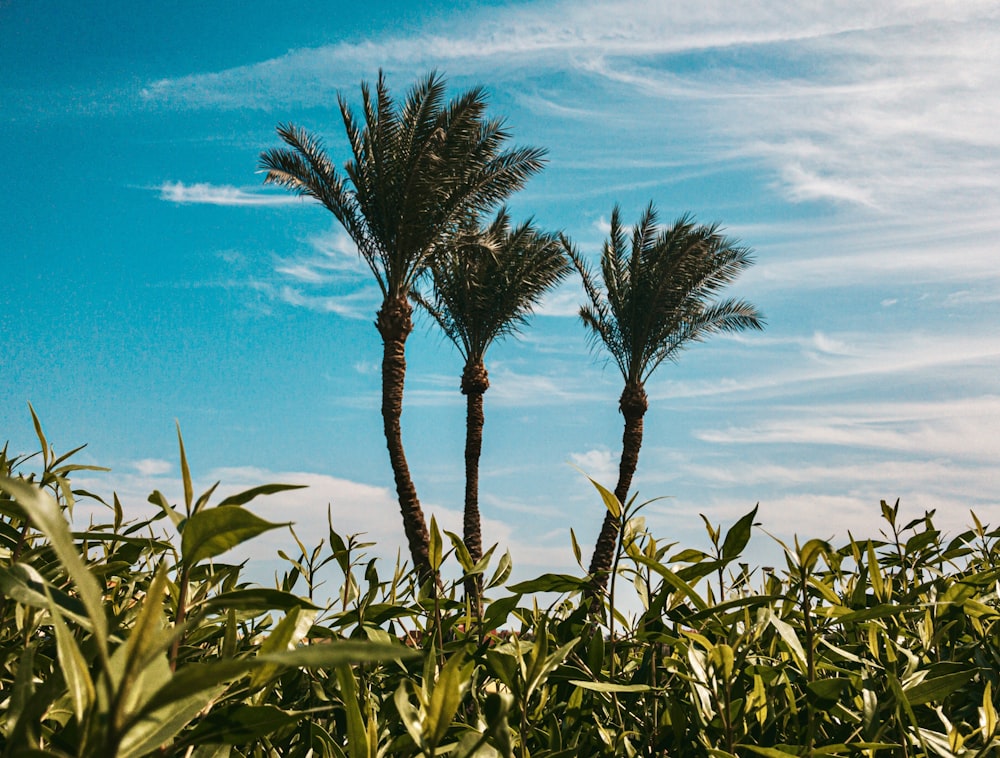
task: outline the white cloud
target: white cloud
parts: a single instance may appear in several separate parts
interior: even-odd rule
[[[592,449],[578,453],[570,453],[569,458],[572,463],[591,479],[596,481],[609,490],[613,490],[617,484],[618,476],[618,463],[612,451],[605,449]]]
[[[817,405],[783,410],[779,416],[747,425],[697,431],[695,436],[703,441],[724,444],[782,444],[839,446],[854,448],[867,448],[919,454],[931,458],[946,456],[980,462],[1000,459],[1000,441],[993,430],[1000,428],[1000,398],[992,395],[958,399],[907,403],[886,401],[860,404],[842,403],[835,406]]]
[[[353,240],[341,229],[337,228],[323,233],[310,236],[306,240],[309,250],[290,258],[279,258],[275,266],[275,272],[300,284],[316,285],[361,278],[370,278],[371,272],[367,265],[359,255]]]
[[[701,346],[700,350],[732,350],[730,345],[722,346],[723,340],[745,346],[739,379],[728,376],[694,380],[673,380],[665,373],[656,376],[646,385],[651,401],[740,394],[766,396],[779,393],[784,396],[814,391],[819,386],[858,386],[866,382],[875,388],[889,376],[906,377],[910,380],[940,381],[966,369],[982,365],[1000,367],[1000,343],[992,333],[930,334],[909,331],[905,333],[887,332],[861,333],[845,332],[834,335],[818,332],[811,336],[735,335],[716,338],[717,346]],[[780,371],[774,371],[775,364],[782,366]]]
[[[131,465],[138,473],[141,476],[155,476],[169,473],[172,469],[172,464],[168,461],[160,459],[144,459],[133,462]]]
[[[377,290],[367,287],[352,293],[344,295],[317,295],[304,292],[297,288],[289,285],[279,287],[277,294],[277,298],[286,304],[295,307],[300,307],[323,313],[332,313],[345,317],[355,319],[368,319],[374,314],[380,301]]]
[[[227,108],[325,105],[337,89],[353,93],[358,80],[383,67],[399,89],[418,69],[446,67],[510,93],[527,108],[544,108],[547,116],[601,124],[613,144],[630,145],[659,133],[666,118],[673,147],[698,156],[695,168],[751,161],[768,169],[778,191],[790,200],[838,203],[923,230],[940,230],[962,218],[1000,218],[1000,138],[994,126],[1000,118],[1000,52],[997,4],[985,0],[953,3],[900,0],[874,4],[857,0],[816,3],[796,8],[775,4],[683,1],[657,4],[626,0],[618,2],[535,2],[513,8],[473,12],[408,37],[388,37],[292,51],[280,57],[237,68],[150,83],[142,92],[145,102],[170,106]],[[844,245],[828,259],[836,277],[906,270],[912,257],[905,246],[873,259]],[[607,142],[574,154],[573,160],[588,167],[607,159]],[[212,188],[220,203],[260,202],[232,188]],[[789,272],[799,282],[823,266],[822,259]],[[548,75],[570,76],[574,83],[553,94]],[[922,263],[944,268],[938,248]],[[841,250],[853,251],[860,268],[845,265]],[[561,102],[586,90],[587,104]],[[972,264],[965,260],[949,264],[960,271]],[[182,185],[181,197],[198,194]]]
[[[581,305],[584,301],[584,293],[574,277],[572,284],[565,284],[554,290],[547,293],[542,300],[534,310],[535,314],[540,316],[561,317],[576,317],[579,313]]]
[[[245,506],[258,516],[276,523],[293,522],[293,528],[308,550],[327,540],[330,525],[340,536],[359,535],[359,541],[376,543],[365,550],[369,557],[379,557],[381,574],[390,571],[398,552],[407,563],[409,558],[396,495],[388,488],[324,474],[296,471],[272,471],[258,466],[216,468],[194,482],[196,495],[218,480],[221,484],[209,505],[234,494],[263,484],[278,482],[306,487],[257,498]],[[569,546],[568,527],[555,534],[539,534],[531,528],[516,528],[509,523],[483,516],[482,528],[485,545],[500,543],[492,565],[508,549],[516,566],[511,582],[546,571],[572,571],[573,556]],[[224,555],[226,561],[249,560],[247,576],[258,583],[269,584],[273,573],[291,567],[276,556],[279,549],[294,557],[298,550],[289,532],[280,529],[265,533]],[[116,476],[114,483],[123,505],[126,521],[149,517],[159,510],[145,499],[154,488],[162,491],[169,501],[182,509],[183,486],[180,480],[145,476]],[[433,515],[441,529],[462,534],[462,511],[425,502],[421,503],[428,525]],[[73,516],[80,524],[93,517],[98,524],[111,518],[108,511],[82,499]],[[102,479],[82,476],[73,483],[96,493],[103,493],[111,483]],[[328,578],[333,586],[341,579],[336,572]]]
[[[221,206],[281,206],[308,202],[301,197],[285,192],[279,194],[260,190],[248,190],[226,185],[215,185],[207,183],[186,184],[182,182],[165,182],[156,188],[160,194],[160,199],[179,204],[203,204]]]

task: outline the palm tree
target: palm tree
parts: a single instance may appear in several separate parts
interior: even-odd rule
[[[444,249],[431,263],[433,290],[429,297],[414,292],[416,301],[426,309],[457,348],[465,361],[460,389],[467,398],[467,419],[465,457],[466,478],[463,529],[463,537],[473,562],[478,562],[483,555],[478,493],[478,480],[484,422],[483,397],[489,385],[485,361],[486,350],[497,340],[518,331],[544,294],[566,277],[572,269],[563,249],[558,235],[541,233],[528,221],[512,229],[507,209],[502,208],[488,227],[480,229],[476,218],[470,217],[454,244]],[[467,582],[467,593],[478,600],[480,583]]]
[[[604,243],[600,260],[600,282],[569,242],[564,243],[571,258],[580,273],[589,302],[580,309],[580,318],[589,330],[595,348],[602,345],[621,372],[625,383],[618,403],[625,422],[618,480],[614,493],[624,506],[636,468],[643,435],[643,417],[649,405],[644,383],[664,360],[676,360],[681,349],[714,333],[763,328],[763,317],[752,304],[742,300],[713,301],[714,296],[753,262],[750,249],[722,235],[717,225],[697,225],[687,214],[668,228],[657,228],[657,212],[651,203],[632,232],[630,248],[617,205],[612,213],[609,239]],[[609,511],[605,516],[589,567],[595,594],[605,588],[618,539],[618,521]]]
[[[443,247],[469,213],[479,213],[495,207],[542,167],[543,150],[532,148],[503,149],[510,135],[501,120],[486,118],[485,92],[477,87],[445,102],[445,80],[433,72],[415,84],[401,105],[393,100],[380,70],[374,98],[367,83],[362,83],[363,122],[358,122],[342,95],[337,97],[352,156],[338,172],[319,138],[291,124],[278,125],[277,132],[288,148],[267,150],[259,157],[266,181],[320,201],[346,229],[376,278],[384,299],[375,320],[384,345],[382,368],[382,411],[384,431],[405,531],[414,566],[425,580],[431,575],[427,526],[404,456],[400,424],[405,374],[405,342],[412,329],[412,309],[408,299],[411,288],[425,270],[430,258]]]

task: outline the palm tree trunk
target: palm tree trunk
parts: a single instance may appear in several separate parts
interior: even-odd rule
[[[648,406],[647,397],[641,382],[627,382],[620,398],[620,409],[625,419],[618,481],[614,494],[622,505],[626,503],[631,482],[636,469],[643,436],[643,418]],[[608,511],[605,516],[592,558],[589,571],[592,578],[593,596],[606,587],[617,547],[619,528],[618,520]]]
[[[396,488],[404,528],[413,564],[423,582],[432,576],[429,558],[429,536],[424,516],[409,471],[403,448],[400,423],[406,366],[405,355],[405,341],[412,330],[411,307],[405,298],[395,299],[387,297],[377,315],[376,325],[383,340],[384,349],[382,367],[382,413],[386,443],[394,475]]]
[[[462,391],[467,397],[467,421],[465,455],[465,470],[466,476],[463,530],[463,539],[474,563],[479,561],[482,557],[481,519],[478,504],[478,483],[484,421],[483,400],[485,391],[489,388],[488,374],[482,361],[468,361],[463,372],[461,387]],[[478,607],[482,587],[481,575],[466,581],[466,592]]]

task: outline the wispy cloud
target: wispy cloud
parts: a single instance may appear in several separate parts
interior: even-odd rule
[[[166,474],[172,470],[172,464],[168,461],[160,459],[144,459],[133,462],[131,465],[137,472],[141,476],[148,477]]]
[[[593,119],[595,109],[607,128],[626,128],[619,118],[626,112],[632,124],[660,123],[664,108],[717,151],[747,155],[771,164],[781,190],[792,200],[830,200],[898,211],[949,189],[956,208],[997,187],[1000,47],[997,43],[997,5],[989,2],[944,3],[901,1],[873,4],[852,0],[814,4],[794,10],[769,4],[746,4],[735,8],[728,2],[684,2],[656,5],[627,0],[610,4],[538,2],[499,12],[472,14],[442,31],[431,28],[409,37],[391,37],[299,50],[248,66],[149,83],[141,93],[146,102],[191,107],[272,107],[277,104],[321,105],[330,102],[332,92],[381,67],[407,74],[429,66],[444,66],[473,77],[489,74],[494,86],[510,85],[527,99],[544,100],[544,76],[568,70],[597,84],[591,91],[598,105],[580,111],[549,97],[555,115]],[[681,55],[699,55],[705,65],[690,66]]]
[[[799,335],[775,335],[729,336],[727,342],[745,345],[749,350],[738,379],[730,374],[711,379],[674,380],[665,371],[650,381],[648,389],[652,401],[726,395],[742,397],[784,395],[812,392],[818,387],[836,382],[842,387],[869,383],[875,388],[889,376],[908,377],[909,381],[925,380],[939,383],[947,376],[957,376],[964,370],[971,370],[978,366],[1000,366],[1000,345],[992,333],[932,334],[909,331],[905,333],[883,332],[870,334],[853,332],[830,334],[816,332],[810,337]],[[722,339],[716,338],[716,345],[699,347],[703,350],[723,350]],[[781,365],[781,371],[774,371],[775,365]]]
[[[362,534],[363,541],[375,543],[366,552],[390,564],[400,555],[408,562],[409,557],[395,496],[389,488],[355,481],[341,477],[302,471],[275,471],[250,465],[214,469],[194,483],[199,493],[215,482],[223,482],[212,502],[217,502],[229,495],[267,483],[278,482],[300,485],[305,487],[256,499],[246,506],[260,517],[276,523],[292,522],[296,533],[308,549],[327,539],[329,526],[342,536]],[[540,571],[571,571],[573,558],[569,548],[568,527],[554,535],[544,534],[485,516],[482,521],[483,536],[488,543],[499,542],[499,555],[509,549],[514,561],[516,579],[529,577]],[[184,488],[180,479],[141,474],[115,477],[115,485],[129,521],[151,516],[158,510],[145,500],[153,489],[160,489],[172,503],[180,502]],[[233,560],[250,560],[249,574],[255,581],[267,584],[272,571],[288,570],[291,566],[277,557],[278,550],[295,555],[295,542],[287,531],[277,530],[265,534],[233,550],[226,557]],[[425,501],[423,505],[428,522],[433,514],[441,529],[462,534],[462,512]],[[110,517],[104,508],[82,499],[73,516],[82,524],[92,516],[99,522]],[[109,483],[99,478],[81,477],[74,483],[98,494],[106,491]],[[332,576],[332,582],[340,582],[340,576]]]
[[[368,278],[371,272],[359,255],[353,240],[343,230],[335,229],[330,231],[310,236],[306,241],[307,251],[288,258],[279,258],[275,266],[275,271],[279,274],[301,284],[318,285],[362,277]]]
[[[331,313],[354,319],[369,319],[376,310],[381,299],[376,287],[368,287],[343,295],[328,295],[305,292],[295,286],[285,285],[277,288],[277,299],[287,305],[304,308],[323,313]]]
[[[919,454],[934,458],[945,456],[960,457],[974,461],[994,461],[1000,458],[1000,441],[992,431],[1000,425],[1000,398],[990,395],[948,400],[907,403],[887,401],[858,404],[816,405],[782,410],[780,416],[745,425],[697,431],[695,436],[703,441],[724,444],[772,444],[817,445],[869,448]]]
[[[286,193],[274,193],[263,190],[253,190],[243,189],[228,185],[217,185],[206,183],[165,182],[155,189],[159,192],[160,199],[178,204],[201,204],[219,206],[280,206],[302,204],[307,201],[297,196]]]

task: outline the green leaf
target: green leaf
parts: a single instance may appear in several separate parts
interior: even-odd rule
[[[431,570],[436,573],[440,568],[443,559],[443,555],[441,534],[434,516],[432,514],[430,523],[429,536],[429,547],[428,558]]]
[[[534,579],[508,586],[508,590],[517,594],[527,594],[539,592],[552,592],[561,593],[583,591],[590,585],[588,580],[565,574],[546,573]]]
[[[712,557],[702,551],[694,549],[685,549],[671,557],[667,560],[671,563],[683,562],[688,563],[695,563]]]
[[[171,521],[175,528],[179,529],[184,519],[180,513],[169,504],[165,496],[159,490],[155,490],[148,498],[149,502],[158,506]]]
[[[570,680],[570,684],[587,690],[608,693],[626,693],[645,692],[652,691],[653,688],[648,685],[642,684],[619,684],[582,680]]]
[[[187,566],[193,566],[202,560],[214,557],[246,541],[267,531],[287,526],[289,523],[273,523],[265,521],[239,506],[220,506],[193,514],[185,523],[182,532],[182,557]]]
[[[178,440],[180,452],[180,460],[186,509],[188,517],[192,516],[193,490],[191,475],[186,457],[185,450],[178,420],[176,424]]]
[[[721,643],[710,648],[708,660],[710,664],[722,675],[723,680],[729,680],[732,676],[734,665],[734,652],[731,646],[725,643]]]
[[[258,660],[266,659],[267,654],[280,652],[292,649],[305,637],[317,614],[313,611],[304,611],[297,607],[290,610],[274,628],[261,645]],[[250,680],[250,685],[251,690],[261,687],[280,673],[282,665],[274,663],[258,667],[252,674]]]
[[[89,673],[87,665],[79,646],[64,622],[58,605],[50,599],[49,607],[56,636],[58,658],[61,672],[71,696],[78,725],[83,725],[85,716],[95,696],[95,689]]]
[[[131,723],[119,746],[118,758],[139,758],[148,754],[173,738],[208,706],[222,694],[224,687],[204,689],[184,699],[174,701],[156,710],[148,712]]]
[[[867,544],[867,550],[869,575],[872,588],[877,599],[884,601],[888,599],[885,594],[885,588],[881,571],[878,562],[873,543],[869,540]]]
[[[31,565],[24,563],[15,563],[7,567],[0,566],[0,594],[26,606],[48,609],[49,605],[49,596],[58,607],[63,615],[90,630],[91,624],[86,609],[79,599],[71,596],[54,587],[48,585],[43,576]]]
[[[344,664],[364,663],[420,657],[420,651],[408,648],[401,644],[392,644],[388,645],[370,642],[345,640],[326,643],[301,646],[289,651],[259,655],[257,659],[269,663],[277,663],[287,667],[318,668],[333,667]]]
[[[512,561],[509,552],[505,552],[500,559],[496,570],[493,576],[486,585],[486,589],[491,589],[500,585],[507,580],[512,571]]]
[[[195,606],[206,612],[222,610],[264,611],[275,610],[287,611],[295,607],[300,607],[311,610],[317,610],[318,606],[306,599],[290,593],[275,589],[263,588],[249,588],[224,593],[214,596]]]
[[[740,744],[740,747],[751,752],[770,758],[783,758],[796,757],[800,754],[796,752],[788,752],[775,748],[744,744]]]
[[[423,733],[421,727],[421,720],[419,712],[409,699],[407,692],[408,686],[415,687],[414,681],[404,679],[393,694],[397,712],[410,736],[419,748],[423,748]]]
[[[931,679],[927,679],[903,691],[907,700],[911,706],[934,702],[942,702],[947,696],[956,691],[968,683],[976,673],[975,669],[956,672]]]
[[[817,539],[811,539],[804,544],[799,553],[800,565],[807,571],[812,571],[818,560],[821,556],[831,552],[831,546],[825,541]]]
[[[285,711],[273,705],[251,705],[240,703],[229,707],[213,709],[185,739],[192,744],[211,743],[222,743],[230,745],[239,745],[254,741],[302,721],[302,715],[294,711]]]
[[[615,519],[621,519],[622,506],[616,495],[588,476],[588,478],[601,495],[603,501],[607,509]]]
[[[851,684],[850,680],[846,678],[827,678],[806,683],[807,689],[813,703],[827,710],[831,705],[839,700],[843,692],[850,688]]]
[[[21,506],[48,539],[66,571],[75,585],[92,624],[95,639],[103,659],[107,659],[108,630],[101,590],[96,580],[87,567],[74,544],[69,526],[55,500],[38,487],[15,479],[0,476],[0,490],[8,492]]]
[[[439,675],[428,703],[422,726],[422,731],[426,744],[436,747],[446,735],[452,720],[470,684],[470,678],[474,665],[474,661],[466,661],[464,655],[460,653],[454,655],[446,662]]]
[[[664,579],[670,585],[691,599],[691,600],[700,611],[707,611],[710,607],[706,601],[686,582],[677,574],[658,561],[650,559],[641,554],[637,553],[631,557],[637,562],[650,568]]]
[[[570,529],[571,543],[574,556],[578,565],[582,566],[582,552],[574,531],[571,527]]]
[[[772,612],[769,611],[769,621],[778,632],[795,659],[800,671],[804,673],[807,671],[807,661],[805,652],[793,628]]]
[[[269,495],[284,491],[306,488],[308,485],[283,484],[276,483],[257,486],[234,495],[227,497],[219,503],[219,506],[241,506],[261,495]]]
[[[374,752],[368,742],[368,734],[360,707],[355,676],[349,666],[337,666],[336,671],[336,677],[339,685],[347,719],[347,733],[349,754],[350,758],[366,758]]]
[[[455,553],[461,566],[466,576],[470,575],[474,568],[474,563],[469,552],[467,547],[462,539],[455,533],[445,530],[444,532],[449,538],[455,550]]]
[[[753,510],[738,520],[734,526],[727,532],[722,548],[722,558],[728,561],[735,560],[742,552],[750,538],[753,522],[756,517],[759,505],[755,505]]]
[[[984,741],[990,740],[993,736],[996,730],[997,724],[997,713],[992,701],[992,682],[987,681],[984,689],[983,700],[983,704],[980,710],[980,723]]]
[[[165,566],[160,563],[155,572],[126,643],[128,650],[122,680],[119,686],[120,692],[124,693],[134,686],[142,677],[142,670],[156,658],[167,651],[179,630],[167,626],[163,610],[168,583]]]
[[[917,607],[916,605],[908,605],[880,604],[873,607],[833,616],[836,622],[842,624],[872,620],[887,617],[898,616],[903,619],[905,613]]]

